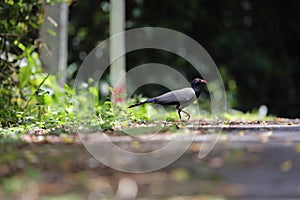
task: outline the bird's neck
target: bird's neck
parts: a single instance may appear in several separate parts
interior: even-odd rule
[[[195,92],[196,97],[198,98],[199,97],[201,93],[201,89],[199,88],[193,88]]]

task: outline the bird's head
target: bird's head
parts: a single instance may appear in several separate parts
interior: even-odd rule
[[[203,79],[197,78],[195,78],[192,82],[192,84],[191,84],[193,88],[200,87],[198,86],[204,85],[208,82],[207,81]]]
[[[200,86],[203,86],[207,83],[206,80],[198,78],[196,78],[192,81],[191,85],[195,92],[197,97],[199,96],[201,92],[201,88],[203,88]]]

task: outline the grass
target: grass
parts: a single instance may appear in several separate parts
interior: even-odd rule
[[[259,116],[259,115],[256,109],[253,110],[245,113],[240,111],[234,110],[230,110],[226,112],[224,116],[225,116],[225,120],[235,121],[238,120],[255,121],[262,120],[269,121],[267,120],[272,120],[276,119],[276,117],[271,115],[263,116]]]
[[[127,108],[130,103],[128,102],[121,105],[114,105],[108,100],[103,103],[95,105],[95,111],[93,116],[84,119],[76,118],[76,114],[72,113],[72,105],[71,101],[65,101],[57,105],[57,104],[51,106],[43,105],[31,112],[31,117],[28,113],[24,114],[22,120],[24,123],[9,127],[0,127],[0,142],[2,145],[15,143],[18,144],[22,144],[22,140],[20,138],[25,134],[39,133],[43,130],[41,134],[53,135],[70,134],[77,134],[77,131],[86,132],[93,132],[109,130],[119,130],[117,133],[121,135],[128,133],[129,129],[131,134],[136,135],[144,133],[157,132],[154,130],[160,130],[160,132],[172,132],[176,133],[178,128],[176,125],[179,121],[176,109],[172,107],[165,110],[149,104],[144,105],[130,109]],[[232,121],[243,120],[247,121],[268,120],[273,120],[275,117],[269,117],[260,118],[256,112],[246,113],[233,111],[225,113],[225,121]],[[192,116],[191,120],[211,120],[212,116],[206,111],[197,112],[196,105],[193,105],[186,109]],[[168,123],[168,125],[164,125],[163,121]]]

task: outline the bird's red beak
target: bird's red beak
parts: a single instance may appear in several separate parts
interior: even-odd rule
[[[203,83],[207,84],[207,81],[202,79],[200,79],[200,82]]]

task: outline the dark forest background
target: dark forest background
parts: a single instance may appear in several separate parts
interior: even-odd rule
[[[128,0],[126,4],[126,29],[147,26],[163,27],[179,31],[193,38],[205,48],[214,60],[222,75],[232,107],[244,111],[248,111],[258,107],[263,104],[268,106],[270,114],[288,117],[300,117],[300,94],[299,90],[300,84],[300,1],[294,0],[267,0],[261,1],[239,0],[192,0],[186,1],[174,0],[170,1]],[[69,50],[69,64],[79,67],[86,54],[95,47],[98,42],[108,37],[109,1],[79,1],[70,7]],[[173,66],[191,80],[193,76],[188,63],[173,55],[150,50],[127,55],[127,67],[149,62],[157,62]],[[150,90],[146,90],[144,95],[153,95]]]

